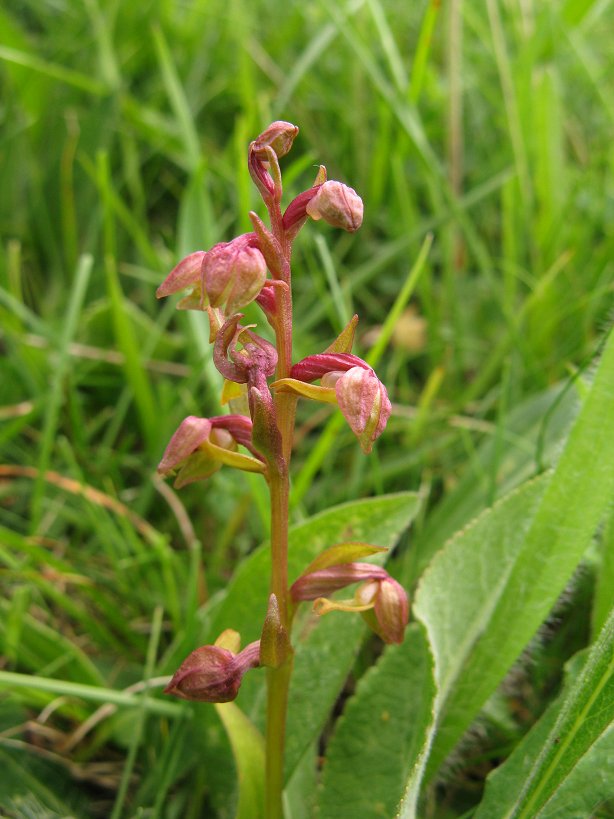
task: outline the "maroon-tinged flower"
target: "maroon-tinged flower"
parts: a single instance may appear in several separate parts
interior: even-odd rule
[[[352,562],[332,566],[305,573],[292,585],[290,591],[292,600],[296,602],[314,600],[314,611],[320,615],[333,611],[360,612],[369,626],[387,643],[401,643],[409,617],[409,602],[407,594],[401,585],[382,568],[368,563]],[[325,596],[356,582],[361,582],[352,599],[339,601],[329,599]]]
[[[236,314],[227,320],[217,333],[213,353],[215,366],[226,379],[239,383],[246,383],[252,386],[261,386],[266,378],[274,373],[277,363],[277,352],[275,347],[269,342],[252,332],[250,328],[241,326],[239,322],[243,315]]]
[[[313,600],[333,593],[353,583],[381,579],[388,577],[387,572],[382,568],[369,563],[350,562],[339,565],[332,566],[303,574],[291,587],[291,597],[295,602]]]
[[[269,284],[264,286],[258,295],[256,300],[269,320],[274,320],[278,311],[276,292],[274,287]]]
[[[334,353],[317,354],[306,357],[292,367],[291,372],[291,377],[305,382],[311,382],[319,379],[331,373],[337,372],[344,373],[355,367],[359,367],[367,371],[372,371],[371,367],[362,359],[350,353]]]
[[[363,218],[363,204],[362,200],[355,190],[338,181],[330,180],[320,186],[313,197],[306,203],[306,213],[315,220],[323,219],[332,226],[343,229],[349,232],[355,232],[361,226]]]
[[[359,441],[364,452],[369,454],[375,441],[384,429],[391,412],[391,405],[385,388],[370,366],[357,356],[345,353],[326,353],[307,357],[292,367],[290,377],[273,383],[273,388],[329,403],[336,403]],[[314,386],[309,383],[321,379],[321,386]]]
[[[219,645],[206,645],[195,650],[185,659],[163,692],[191,701],[219,703],[232,701],[236,698],[244,675],[248,670],[260,666],[260,641],[255,641],[240,652],[236,653]]]
[[[372,599],[374,603],[373,611],[377,625],[374,629],[386,643],[402,643],[405,629],[409,620],[409,600],[404,588],[390,576],[377,582],[377,587],[374,591]]]
[[[206,479],[225,464],[247,471],[265,472],[265,465],[252,444],[252,424],[249,418],[239,415],[228,415],[209,418],[188,416],[180,425],[172,437],[158,466],[158,472],[164,476],[176,474],[174,486],[180,488],[196,481]],[[251,451],[254,457],[236,451],[239,443]]]
[[[278,158],[285,156],[290,151],[295,138],[299,131],[298,127],[286,121],[275,121],[264,130],[251,144],[250,149],[259,160],[267,160],[268,156],[265,148],[270,147]]]
[[[283,226],[286,233],[294,237],[298,232],[307,218],[307,206],[314,197],[322,185],[318,184],[304,191],[291,201],[283,215]]]
[[[264,257],[259,248],[259,241],[255,232],[240,235],[229,242],[218,243],[208,251],[197,251],[184,258],[171,272],[157,290],[156,296],[160,298],[189,289],[193,292],[178,303],[178,309],[204,309],[208,305],[215,307],[223,307],[226,313],[232,313],[248,304],[256,298],[266,282],[267,266]]]
[[[217,244],[203,256],[201,267],[201,292],[203,301],[206,297],[212,307],[223,307],[227,314],[233,313],[253,301],[259,294],[266,281],[267,266],[263,255],[258,246],[258,240],[255,233],[248,233],[235,238],[229,242]]]

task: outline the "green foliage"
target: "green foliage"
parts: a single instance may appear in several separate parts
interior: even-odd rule
[[[158,696],[162,682],[190,650],[231,626],[247,641],[258,637],[267,595],[267,498],[259,479],[223,470],[205,487],[187,487],[179,497],[150,477],[171,434],[185,416],[218,414],[219,379],[211,362],[206,321],[155,301],[154,290],[179,257],[250,229],[247,211],[258,206],[244,166],[247,142],[275,117],[296,122],[302,130],[284,166],[285,202],[310,184],[319,161],[362,194],[365,223],[356,237],[306,231],[296,240],[295,358],[325,349],[357,311],[356,351],[377,364],[396,411],[368,460],[335,415],[299,404],[290,579],[333,542],[360,540],[397,548],[387,568],[411,590],[416,618],[403,645],[378,652],[359,619],[333,612],[315,625],[305,605],[298,614],[287,762],[287,809],[291,819],[308,819],[317,803],[321,816],[425,816],[613,816],[611,708],[614,404],[611,326],[614,241],[612,226],[612,3],[586,0],[546,3],[328,2],[281,4],[275,0],[120,3],[7,2],[0,8],[0,173],[0,697],[1,811],[23,815],[231,817],[245,811],[258,778],[264,671],[245,677],[230,743],[214,707],[179,705]],[[237,797],[235,769],[249,786]],[[251,751],[240,749],[245,723]]]
[[[264,776],[265,754],[264,741],[262,736],[233,702],[216,705],[216,709],[231,743],[237,768],[239,793],[240,793],[236,815],[237,819],[258,819],[263,816],[264,796]]]
[[[328,819],[361,816],[368,817],[393,816],[402,795],[408,770],[418,763],[424,739],[431,721],[431,704],[435,693],[431,655],[423,629],[415,623],[410,628],[402,645],[389,647],[377,664],[360,679],[355,696],[349,701],[328,748],[323,774],[323,789],[319,800],[320,815]]]
[[[592,815],[600,803],[612,797],[611,773],[614,756],[614,609],[597,640],[585,657],[576,657],[568,670],[566,685],[561,695],[519,745],[506,763],[489,778],[484,799],[476,817],[559,817],[577,815]]]

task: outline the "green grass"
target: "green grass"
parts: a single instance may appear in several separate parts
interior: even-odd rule
[[[612,3],[600,1],[446,3],[367,0],[338,4],[240,0],[9,2],[0,8],[0,349],[0,755],[11,759],[13,799],[41,783],[33,797],[62,815],[229,817],[233,777],[229,746],[224,746],[229,768],[208,775],[195,763],[220,745],[221,725],[211,718],[187,717],[184,710],[130,685],[171,673],[204,633],[232,572],[267,534],[266,493],[259,482],[225,469],[206,485],[164,491],[151,476],[171,434],[186,414],[217,414],[220,379],[212,363],[205,318],[155,301],[155,287],[181,256],[250,229],[246,211],[260,208],[245,165],[247,143],[274,118],[290,119],[302,129],[284,168],[288,199],[309,185],[320,162],[363,195],[365,224],[355,237],[309,225],[295,244],[296,358],[324,349],[354,311],[360,314],[356,353],[375,361],[396,409],[370,460],[364,458],[349,431],[324,409],[315,427],[312,407],[300,405],[294,470],[295,522],[348,499],[403,490],[420,491],[426,500],[409,538],[402,541],[396,570],[413,584],[448,537],[511,488],[554,462],[611,323],[614,300],[614,54],[611,49]],[[427,794],[425,817],[460,816],[478,803],[488,765],[475,759],[501,759],[551,701],[564,663],[606,619],[612,570],[612,521],[586,561],[587,581],[569,590],[560,615],[562,639],[546,638],[537,646],[516,711],[507,702],[505,720],[484,714],[484,733]],[[106,689],[117,709],[95,723],[73,747],[65,742],[96,710],[96,693]],[[48,708],[47,730],[15,731]]]

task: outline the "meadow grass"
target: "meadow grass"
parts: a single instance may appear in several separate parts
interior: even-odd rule
[[[337,502],[401,490],[420,490],[425,501],[411,537],[401,544],[396,570],[410,585],[449,536],[513,486],[553,462],[611,321],[614,286],[612,8],[605,0],[487,0],[483,3],[360,0],[301,4],[265,0],[13,2],[0,8],[0,235],[0,500],[0,683],[0,760],[9,774],[0,788],[0,807],[34,811],[41,803],[56,815],[229,816],[235,786],[223,765],[201,766],[199,760],[230,759],[219,725],[189,709],[151,698],[146,681],[170,674],[201,637],[231,572],[268,534],[266,490],[255,480],[223,470],[204,488],[193,485],[178,495],[153,475],[171,433],[185,416],[217,414],[219,386],[203,317],[155,300],[155,289],[178,258],[249,229],[248,211],[259,207],[245,165],[247,143],[275,118],[290,120],[302,129],[284,171],[288,199],[308,185],[320,161],[365,199],[365,222],[357,237],[305,230],[297,242],[295,273],[296,358],[327,346],[354,312],[361,313],[357,352],[375,365],[394,402],[393,418],[368,462],[337,415],[300,408],[293,482],[295,523]],[[589,640],[591,609],[604,621],[613,560],[594,560],[595,585],[588,569],[570,593],[555,636],[535,647],[524,700],[516,713],[498,700],[483,717],[485,739],[457,761],[426,802],[427,817],[460,815],[477,803],[489,759],[504,756],[553,696],[565,660]],[[107,711],[96,710],[107,691]],[[602,543],[612,544],[611,522]]]

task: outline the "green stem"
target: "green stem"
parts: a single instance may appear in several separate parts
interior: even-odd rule
[[[268,669],[267,682],[268,688],[267,695],[266,766],[265,814],[266,819],[283,819],[283,804],[282,799],[284,783],[284,760],[285,730],[289,685],[292,669],[292,657],[280,667],[275,669]]]
[[[289,483],[287,470],[284,466],[270,477],[271,517],[271,555],[272,559],[271,592],[276,595],[279,606],[282,625],[287,628],[288,622],[288,588],[287,565],[288,535],[288,515]]]
[[[271,506],[271,555],[272,559],[271,592],[276,595],[279,607],[281,623],[289,635],[290,629],[290,614],[287,564],[289,508],[289,465],[291,456],[296,400],[293,396],[279,393],[275,397],[276,416],[282,442],[278,460],[271,472],[269,482]],[[265,819],[283,819],[284,755],[288,696],[293,660],[291,651],[282,666],[268,669],[267,678],[266,769],[265,776]],[[289,376],[292,363],[292,309],[290,256],[291,248],[285,236],[279,205],[269,208],[272,229],[282,248],[281,270],[282,279],[288,287],[279,289],[279,311],[276,324],[276,336],[278,356],[277,379]]]
[[[265,776],[265,819],[283,819],[282,799],[284,780],[284,757],[286,720],[289,684],[292,668],[292,653],[279,668],[268,668],[267,679],[266,769]],[[289,604],[287,566],[289,482],[285,463],[278,472],[271,476],[270,485],[271,509],[271,538],[272,560],[271,590],[277,597],[282,625],[289,632]]]

